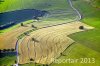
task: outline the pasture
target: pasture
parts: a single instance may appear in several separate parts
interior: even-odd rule
[[[83,66],[98,66],[100,65],[99,61],[100,63],[100,57],[99,59],[100,53],[100,48],[99,50],[100,44],[100,10],[98,8],[92,7],[92,5],[88,2],[84,0],[76,0],[78,1],[73,1],[74,6],[79,10],[82,15],[83,19],[80,21],[82,22],[89,25],[94,27],[94,29],[92,30],[87,31],[83,32],[81,32],[70,35],[68,36],[71,38],[75,41],[76,41],[74,44],[67,49],[66,49],[64,53],[66,56],[62,56],[58,59],[66,59],[71,58],[71,59],[75,58],[73,59],[86,58],[95,58],[95,63],[85,63],[83,64],[79,62],[77,63],[59,63],[61,64],[54,63],[50,65],[53,66],[63,66],[61,65],[66,66],[66,65],[71,66],[78,66],[76,65]]]

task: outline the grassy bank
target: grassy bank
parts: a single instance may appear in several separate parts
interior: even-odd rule
[[[19,24],[15,25],[6,29],[0,30],[0,35],[4,34],[5,33],[15,29],[21,26],[22,25]],[[33,20],[30,20],[23,22],[23,24],[27,24],[33,22]]]
[[[0,66],[10,66],[14,64],[15,64],[16,56],[6,56],[2,58],[0,58]]]
[[[35,0],[5,0],[4,3],[3,1],[1,5],[0,3],[0,12],[5,12],[17,10],[28,9],[33,9],[46,10],[51,10],[62,9],[66,9],[67,6],[67,8],[70,7],[65,5],[67,5],[66,0],[60,1],[62,0],[56,0],[58,1],[54,0],[37,0],[39,1]],[[63,4],[63,5],[62,6],[62,4]]]

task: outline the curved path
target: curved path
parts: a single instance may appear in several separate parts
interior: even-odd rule
[[[73,5],[71,1],[72,0],[67,0],[70,5],[74,11],[78,14],[79,18],[78,20],[81,20],[82,18],[81,14],[79,12]]]

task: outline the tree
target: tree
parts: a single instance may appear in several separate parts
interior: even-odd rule
[[[49,66],[47,63],[46,66]]]
[[[67,56],[65,54],[61,53],[59,54],[62,56]]]
[[[34,38],[32,38],[32,41],[36,42],[40,42]]]
[[[24,24],[22,23],[19,25],[24,26]]]
[[[7,49],[8,53],[10,50],[11,49]]]
[[[39,17],[35,16],[33,18],[38,21],[40,20]]]
[[[17,63],[16,59],[15,61],[15,65]]]
[[[12,48],[11,51],[13,52],[15,49]]]
[[[29,36],[28,33],[28,32],[23,33],[28,36]]]
[[[42,65],[45,66],[45,64]]]
[[[43,66],[50,66],[47,64],[43,64]]]
[[[8,65],[3,65],[6,66]]]
[[[34,25],[32,24],[33,29],[34,27]]]
[[[84,26],[79,26],[79,29],[83,30],[84,28]]]
[[[32,38],[32,41],[35,41],[35,38]]]
[[[39,21],[40,20],[37,16],[36,20]]]
[[[2,50],[0,48],[0,53],[2,53]]]
[[[30,61],[34,61],[34,59],[30,58]]]
[[[3,48],[3,52],[6,52],[8,50],[4,49]]]
[[[31,26],[36,29],[38,28],[32,24]]]

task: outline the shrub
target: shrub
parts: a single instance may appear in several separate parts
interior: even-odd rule
[[[17,63],[16,59],[15,61],[15,65]]]
[[[84,29],[84,26],[79,26],[79,29]]]
[[[34,61],[35,60],[31,58],[30,61]]]
[[[4,49],[3,48],[3,52],[6,52],[8,50]]]
[[[12,48],[11,50],[12,52],[16,50]]]
[[[0,48],[0,53],[2,53],[2,50]]]
[[[7,49],[8,53],[10,50],[11,49]]]
[[[22,24],[21,22],[21,26],[24,26],[23,22]]]

